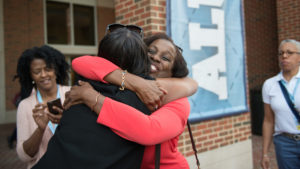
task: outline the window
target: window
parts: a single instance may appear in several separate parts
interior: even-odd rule
[[[70,11],[69,4],[66,3],[52,2],[47,1],[47,36],[48,44],[70,44],[71,42],[70,35],[69,37],[70,31],[70,27],[68,27],[70,24],[70,20],[69,15]]]
[[[78,0],[45,0],[45,43],[50,45],[59,50],[65,54],[96,54],[97,48],[97,44],[96,11],[97,1],[95,0],[82,1]]]
[[[76,5],[74,5],[74,28],[75,40],[75,44],[82,45],[95,45],[95,36],[94,31],[95,33],[94,26],[94,19],[93,8],[91,7]]]

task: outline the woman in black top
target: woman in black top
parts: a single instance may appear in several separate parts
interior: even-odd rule
[[[107,127],[96,123],[97,117],[95,113],[90,108],[83,104],[78,104],[65,111],[58,127],[54,135],[51,139],[48,145],[48,150],[38,163],[32,168],[37,169],[76,169],[74,168],[83,169],[136,169],[140,168],[141,161],[143,156],[144,146],[138,144],[124,139],[118,136]],[[103,57],[117,65],[122,69],[145,78],[150,69],[150,62],[146,52],[146,47],[141,37],[135,32],[123,28],[108,34],[102,39],[99,45],[100,57]],[[132,91],[126,90],[121,91],[118,86],[103,83],[81,78],[83,80],[87,81],[98,91],[103,95],[132,106],[146,114],[151,114],[147,108]]]

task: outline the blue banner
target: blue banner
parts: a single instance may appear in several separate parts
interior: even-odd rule
[[[187,62],[190,73],[190,77],[197,81],[199,87],[197,93],[189,98],[191,106],[191,113],[189,119],[192,122],[225,116],[248,111],[246,95],[245,59],[243,31],[243,16],[241,0],[169,0],[167,3],[167,31],[177,45],[183,48],[183,54]]]

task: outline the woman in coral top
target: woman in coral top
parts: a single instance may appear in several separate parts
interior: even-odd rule
[[[86,56],[80,57],[73,60],[72,65],[74,70],[81,75],[90,79],[118,84],[131,90],[136,92],[139,97],[148,105],[148,108],[156,109],[157,106],[164,105],[149,116],[144,114],[129,106],[103,96],[91,88],[90,84],[83,82],[79,82],[80,86],[73,87],[65,104],[66,108],[75,103],[82,102],[86,104],[91,108],[99,115],[97,122],[109,127],[120,136],[124,138],[146,146],[141,167],[142,169],[155,168],[155,144],[161,144],[161,150],[160,169],[166,169],[177,168],[184,169],[188,169],[189,167],[187,162],[183,155],[177,150],[179,136],[184,130],[188,117],[190,109],[187,98],[175,99],[192,94],[196,91],[197,85],[194,81],[188,78],[180,79],[173,79],[174,83],[170,83],[171,79],[165,80],[170,77],[185,77],[188,73],[186,63],[177,47],[167,35],[161,33],[152,36],[145,40],[149,48],[148,52],[151,62],[151,76],[157,78],[156,81],[160,86],[167,90],[167,94],[161,102],[156,98],[151,98],[149,89],[153,81],[143,79],[128,73],[125,74],[125,81],[120,78],[124,72],[110,62],[100,57]],[[96,105],[94,97],[98,97]],[[159,97],[154,94],[155,97]]]

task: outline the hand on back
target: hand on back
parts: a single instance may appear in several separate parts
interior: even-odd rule
[[[162,102],[163,98],[167,93],[167,91],[161,87],[159,85],[155,80],[145,80],[143,81],[137,81],[136,84],[136,91],[135,91],[137,95],[141,100],[142,102],[146,104],[149,109],[149,110],[154,111],[161,106],[162,106]]]
[[[65,96],[65,100],[63,104],[64,109],[68,109],[69,108],[73,105],[84,103],[84,99],[85,97],[89,97],[91,93],[95,91],[91,85],[89,83],[82,81],[79,80],[78,83],[80,85],[76,85],[72,86],[70,91],[66,92]]]

